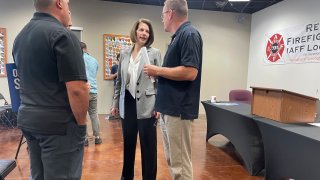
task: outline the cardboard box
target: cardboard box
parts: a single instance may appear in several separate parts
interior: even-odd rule
[[[312,97],[285,90],[280,89],[276,89],[257,87],[251,87],[253,90],[253,94],[251,110],[252,114],[260,116],[274,120],[285,123],[307,123],[315,121],[316,109],[316,104],[317,98]]]

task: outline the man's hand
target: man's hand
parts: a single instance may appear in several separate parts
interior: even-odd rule
[[[156,77],[161,77],[172,80],[179,81],[193,81],[196,79],[198,72],[198,70],[194,67],[181,66],[171,67],[161,67],[153,65],[145,65],[144,68],[144,73],[149,76]]]
[[[144,73],[149,76],[155,77],[155,78],[157,77],[161,67],[153,65],[145,65],[144,68]]]
[[[76,119],[78,125],[86,125],[87,119],[86,120],[86,115],[88,110],[89,98],[89,92],[87,83],[84,81],[68,81],[70,82],[66,82],[66,84],[68,95],[69,100],[72,111]]]
[[[154,115],[156,119],[159,119],[160,117],[160,112],[156,112],[155,110]]]
[[[119,111],[118,108],[114,108],[114,106],[111,110],[111,114],[114,116],[118,116]]]

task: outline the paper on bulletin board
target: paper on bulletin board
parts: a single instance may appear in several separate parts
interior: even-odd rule
[[[105,80],[107,76],[111,74],[111,70],[113,65],[115,65],[116,61],[117,54],[119,54],[122,49],[124,49],[128,48],[132,46],[132,42],[130,38],[130,36],[123,35],[105,34],[103,36],[104,52],[104,56],[103,54],[104,60],[104,78]]]

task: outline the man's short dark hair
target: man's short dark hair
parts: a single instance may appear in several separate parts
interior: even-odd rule
[[[80,42],[81,49],[86,49],[87,47],[85,43],[84,42]]]
[[[166,0],[164,3],[165,7],[169,9],[174,10],[178,16],[183,17],[187,17],[188,15],[188,5],[187,0]]]
[[[149,29],[149,38],[145,45],[146,47],[150,47],[151,45],[154,41],[154,34],[153,29],[151,23],[151,21],[147,19],[143,19],[143,18],[135,22],[131,31],[130,37],[132,42],[135,43],[136,43],[137,38],[136,35],[136,31],[138,28],[140,23],[144,23],[148,25]]]
[[[38,10],[44,10],[48,8],[53,2],[55,0],[33,0],[34,4],[34,8],[35,6],[36,10],[40,11]]]

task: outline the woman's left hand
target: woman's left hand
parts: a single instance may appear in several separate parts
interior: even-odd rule
[[[155,110],[154,115],[154,117],[157,119],[161,118],[160,117],[160,112],[156,112]]]

